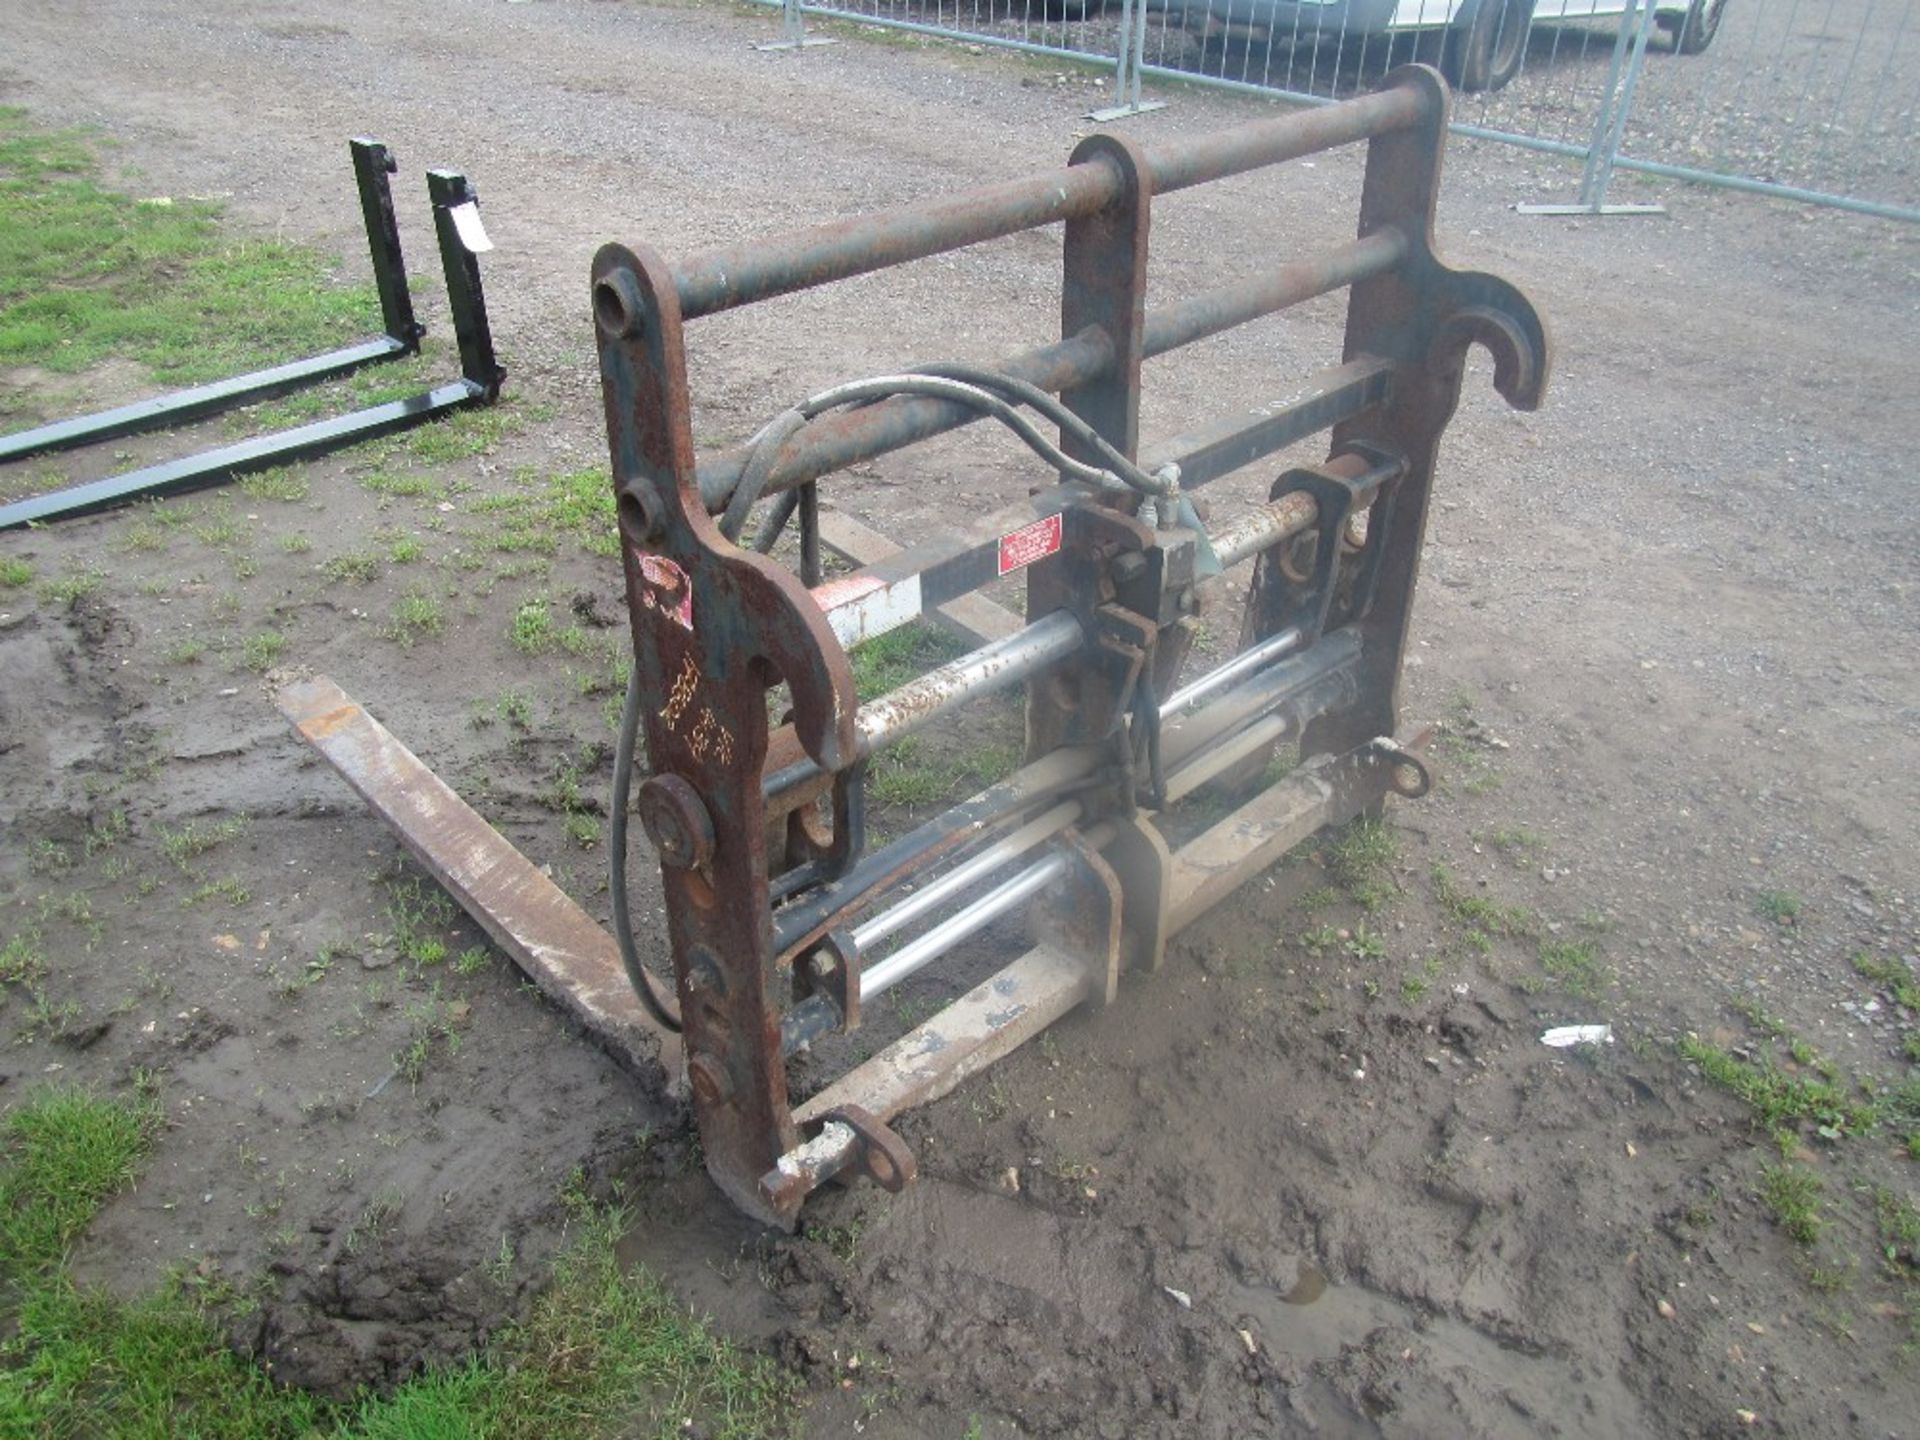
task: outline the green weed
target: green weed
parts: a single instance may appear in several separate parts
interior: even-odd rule
[[[34,576],[33,567],[28,562],[14,558],[0,559],[0,587],[9,588],[21,588],[31,584]]]
[[[410,591],[396,602],[392,615],[392,621],[385,633],[399,644],[410,647],[425,636],[439,634],[444,629],[445,619],[444,609],[437,599],[421,590]]]
[[[161,829],[161,844],[163,852],[177,867],[187,871],[189,861],[220,845],[236,839],[245,833],[249,822],[246,815],[237,815],[226,820],[204,825],[198,821],[190,821],[176,830]]]
[[[239,488],[248,498],[286,503],[296,503],[307,499],[312,489],[304,471],[291,466],[281,466],[240,476]]]
[[[555,645],[555,626],[548,598],[543,593],[527,597],[516,607],[508,632],[508,638],[516,649],[528,655],[543,653]]]
[[[371,551],[353,551],[334,556],[321,565],[321,572],[328,580],[361,584],[369,583],[377,576],[379,569],[379,557]]]
[[[1591,1000],[1598,998],[1605,985],[1606,975],[1600,963],[1596,945],[1590,941],[1544,941],[1539,948],[1539,963],[1546,974],[1557,980],[1566,992],[1579,998]]]
[[[1850,964],[1859,975],[1885,990],[1898,1005],[1911,1010],[1920,1010],[1920,983],[1903,961],[1893,958],[1880,958],[1867,951],[1859,951],[1850,956]]]
[[[1395,837],[1384,821],[1373,817],[1361,817],[1348,825],[1325,846],[1324,854],[1329,875],[1364,909],[1376,910],[1392,896],[1391,868],[1397,856]]]
[[[1802,900],[1791,892],[1783,890],[1767,890],[1759,893],[1755,899],[1755,906],[1758,913],[1782,926],[1791,925],[1797,922],[1803,907]]]
[[[1760,1198],[1777,1224],[1800,1245],[1811,1246],[1816,1242],[1825,1223],[1820,1214],[1820,1200],[1825,1186],[1817,1174],[1802,1166],[1784,1164],[1763,1169]]]
[[[1742,1099],[1753,1111],[1758,1122],[1770,1132],[1791,1131],[1803,1123],[1813,1123],[1825,1139],[1861,1133],[1873,1127],[1877,1119],[1873,1105],[1850,1100],[1843,1089],[1831,1081],[1787,1074],[1768,1062],[1747,1062],[1690,1034],[1679,1041],[1680,1054],[1700,1067],[1708,1081]]]
[[[51,602],[72,609],[91,596],[100,588],[103,577],[95,572],[78,572],[45,582],[41,588],[42,597]]]
[[[287,637],[281,632],[269,629],[250,634],[243,642],[241,650],[241,663],[246,669],[255,673],[263,673],[277,664],[286,647]]]

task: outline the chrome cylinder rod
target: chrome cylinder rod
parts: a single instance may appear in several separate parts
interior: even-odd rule
[[[1057,611],[1011,635],[962,656],[862,706],[856,718],[856,754],[863,758],[940,718],[967,701],[1015,685],[1078,651],[1084,643],[1082,628],[1068,611]],[[822,770],[808,758],[787,766],[766,778],[765,793],[770,803],[822,777]]]
[[[893,987],[996,919],[1038,893],[1067,871],[1067,859],[1057,852],[1025,868],[896,951],[862,971],[859,988],[863,1004]]]
[[[944,715],[966,701],[1012,685],[1075,653],[1085,643],[1081,627],[1069,611],[1052,612],[1016,633],[960,657],[862,706],[855,723],[862,752],[869,754]]]
[[[875,915],[853,931],[854,946],[862,952],[880,940],[906,927],[977,881],[1059,833],[1078,819],[1084,807],[1077,801],[1068,800],[1054,806],[886,910]]]
[[[1160,718],[1167,720],[1184,713],[1206,699],[1295,648],[1301,640],[1301,632],[1296,628],[1289,628],[1258,643],[1176,691],[1160,707]]]

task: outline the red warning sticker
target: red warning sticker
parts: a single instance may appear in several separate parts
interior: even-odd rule
[[[1059,551],[1062,545],[1063,529],[1062,514],[1056,513],[1002,536],[998,545],[998,573],[1002,576]]]

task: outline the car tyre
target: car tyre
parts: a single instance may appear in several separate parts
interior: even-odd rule
[[[1676,33],[1674,47],[1677,53],[1684,55],[1697,55],[1707,48],[1719,28],[1727,0],[1691,0],[1688,10]]]
[[[1464,28],[1448,33],[1443,70],[1450,83],[1463,92],[1491,91],[1503,88],[1518,73],[1526,53],[1534,0],[1482,0]],[[1708,3],[1712,0],[1695,0],[1695,4]]]

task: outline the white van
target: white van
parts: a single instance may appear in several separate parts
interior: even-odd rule
[[[1147,0],[1149,9],[1163,9],[1191,29],[1233,37],[1343,44],[1372,36],[1432,33],[1444,35],[1440,67],[1454,86],[1464,91],[1498,90],[1516,75],[1526,52],[1529,29],[1534,20],[1573,20],[1625,14],[1628,0]],[[1654,0],[1656,21],[1680,54],[1696,54],[1706,48],[1718,28],[1727,0]]]

